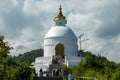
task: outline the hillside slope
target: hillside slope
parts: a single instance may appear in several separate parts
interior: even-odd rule
[[[25,62],[34,62],[36,57],[44,56],[43,55],[43,49],[38,49],[34,50],[27,52],[23,54],[18,55],[20,56],[14,57],[15,62],[16,61],[18,61],[22,62],[20,61]]]

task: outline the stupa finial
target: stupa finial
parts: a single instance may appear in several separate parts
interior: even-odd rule
[[[64,17],[62,13],[62,8],[60,4],[58,15],[54,18],[56,19],[53,20],[58,20],[65,19],[65,15]]]
[[[59,11],[58,15],[59,15],[63,16],[62,12],[62,8],[60,4]]]

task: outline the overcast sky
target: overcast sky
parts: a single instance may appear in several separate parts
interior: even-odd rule
[[[16,55],[17,55],[21,53],[35,49],[41,48],[43,47],[43,43],[44,37],[47,31],[54,25],[54,21],[53,20],[56,15],[57,15],[59,6],[61,3],[64,16],[66,16],[67,20],[67,26],[70,27],[75,33],[77,37],[83,33],[85,34],[82,38],[82,40],[89,39],[88,41],[84,41],[82,44],[82,49],[86,51],[90,51],[94,53],[95,54],[99,54],[106,57],[110,60],[112,61],[119,62],[120,64],[120,58],[119,60],[120,54],[120,0],[0,0],[0,35],[4,35],[6,41],[9,41],[10,45],[14,47],[14,50],[11,52]]]

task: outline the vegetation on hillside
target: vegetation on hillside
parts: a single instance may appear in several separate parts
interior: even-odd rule
[[[96,78],[98,80],[120,80],[120,64],[117,64],[113,62],[109,61],[105,58],[100,56],[101,55],[96,56],[92,54],[90,53],[92,52],[87,52],[85,53],[86,55],[84,59],[78,66],[70,67],[66,68],[68,67],[63,68],[63,70],[64,74],[66,70],[66,73],[68,73],[72,72],[76,78],[79,77],[87,77]]]
[[[11,49],[13,49],[13,48],[9,46],[8,42],[5,42],[4,40],[4,36],[0,36],[0,80],[28,80],[29,79],[30,80],[30,77],[32,80],[31,75],[34,70],[31,68],[30,67],[30,63],[24,62],[19,62],[11,60],[8,58],[8,55]]]
[[[9,56],[9,58],[15,61],[24,62],[30,62],[30,63],[35,61],[36,56],[37,57],[39,57],[43,56],[43,49],[35,49],[37,50],[33,50],[25,53],[23,54],[19,54],[21,55],[14,57],[16,56],[13,57]]]

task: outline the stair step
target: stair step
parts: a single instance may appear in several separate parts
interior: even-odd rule
[[[34,80],[63,80],[63,78],[61,77],[34,77]]]

